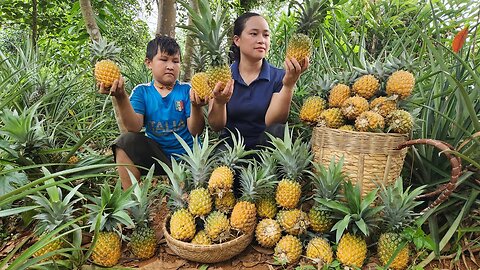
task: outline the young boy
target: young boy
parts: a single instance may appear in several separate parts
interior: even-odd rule
[[[201,134],[205,126],[202,108],[207,103],[200,100],[196,94],[190,90],[190,85],[177,82],[180,70],[180,48],[175,39],[165,36],[159,36],[149,42],[147,46],[145,64],[152,71],[153,79],[150,83],[136,86],[129,97],[125,91],[123,77],[115,81],[110,89],[105,89],[102,82],[99,86],[99,92],[103,94],[109,94],[117,101],[119,113],[124,125],[128,132],[120,136],[113,144],[113,149],[116,163],[136,165],[148,168],[155,163],[155,174],[165,174],[160,166],[152,157],[157,158],[166,164],[170,164],[170,157],[174,154],[185,154],[184,149],[174,135],[175,133],[182,137],[191,148],[193,143],[192,135]],[[124,190],[132,185],[127,170],[127,167],[138,180],[146,171],[133,166],[117,166]],[[145,134],[139,131],[145,126]]]

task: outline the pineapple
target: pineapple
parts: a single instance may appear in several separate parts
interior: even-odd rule
[[[119,79],[120,75],[120,70],[116,63],[112,60],[120,53],[121,49],[116,47],[114,43],[108,43],[106,39],[101,38],[98,42],[94,40],[91,47],[91,51],[93,58],[96,63],[94,73],[96,81],[104,84],[105,88],[110,88],[115,80]]]
[[[342,171],[344,160],[342,157],[338,162],[335,162],[335,157],[332,157],[328,169],[321,164],[314,163],[315,172],[309,172],[312,176],[311,179],[314,186],[314,204],[308,214],[312,230],[319,233],[326,233],[330,231],[335,221],[332,212],[326,207],[318,202],[322,200],[337,200],[339,196],[338,192],[346,176]]]
[[[330,128],[338,128],[343,125],[345,124],[345,119],[340,108],[330,108],[328,109],[323,111],[320,115],[319,126],[324,126]]]
[[[275,199],[278,205],[286,209],[292,209],[296,207],[299,202],[301,195],[301,187],[300,182],[304,173],[312,160],[313,156],[309,150],[310,148],[308,144],[304,143],[300,140],[292,141],[293,133],[289,131],[288,125],[286,125],[283,139],[274,137],[268,134],[271,141],[271,145],[270,149],[274,158],[277,160],[279,173],[283,179],[278,184],[275,194]]]
[[[387,130],[388,132],[392,132],[406,134],[410,133],[412,130],[414,125],[414,121],[412,115],[408,112],[404,110],[394,110],[387,116],[386,120]]]
[[[257,215],[261,218],[270,218],[270,219],[274,218],[277,213],[277,208],[275,199],[272,197],[268,196],[266,197],[260,198],[258,202],[256,204],[257,211]]]
[[[341,126],[337,129],[341,130],[350,131],[355,131],[355,127],[352,125],[344,125],[342,126]]]
[[[276,182],[272,180],[273,175],[270,175],[267,170],[260,166],[255,162],[250,163],[247,168],[241,168],[240,173],[240,192],[241,196],[232,211],[230,221],[233,228],[243,233],[248,233],[254,230],[256,223],[256,217],[257,213],[255,203],[262,197],[273,192]]]
[[[217,83],[221,82],[224,86],[232,77],[230,68],[226,60],[226,51],[224,39],[228,29],[222,29],[227,13],[222,5],[218,5],[215,15],[210,8],[208,0],[201,0],[198,2],[200,13],[187,2],[183,1],[178,1],[182,6],[186,8],[194,26],[181,25],[180,27],[189,30],[199,41],[200,45],[206,52],[209,57],[210,64],[206,71],[208,78],[209,89],[199,89],[200,92],[205,93],[214,88]]]
[[[212,244],[212,240],[209,237],[205,230],[200,230],[202,231],[197,232],[191,242],[192,244],[203,245],[210,245]]]
[[[217,211],[212,211],[207,217],[205,221],[205,230],[209,238],[214,242],[219,243],[224,242],[230,238],[230,232],[231,226],[228,217],[224,213]]]
[[[74,219],[73,214],[76,210],[74,208],[74,204],[78,202],[81,198],[76,199],[72,201],[71,200],[81,185],[81,184],[74,188],[63,198],[61,189],[55,186],[49,187],[47,189],[48,198],[39,192],[38,195],[33,195],[29,196],[39,207],[35,209],[36,214],[33,218],[39,221],[35,227],[35,233],[41,237],[39,238],[48,237],[49,239],[47,244],[33,254],[33,257],[48,256],[41,261],[54,260],[58,260],[62,258],[61,254],[50,255],[65,246],[65,241],[63,238],[56,235],[51,235],[50,233],[62,225]],[[54,180],[49,180],[44,183],[49,184],[54,182]],[[66,231],[65,228],[62,232]]]
[[[143,185],[139,185],[135,177],[131,177],[132,185],[134,186],[133,193],[137,205],[133,206],[131,212],[135,222],[135,228],[130,238],[130,246],[133,254],[140,259],[149,259],[154,255],[157,243],[157,239],[154,231],[148,219],[150,213],[149,209],[154,198],[158,193],[159,189],[150,190],[152,186],[152,181],[154,169],[154,165],[152,165],[152,169],[150,170],[142,184]]]
[[[117,264],[121,255],[121,238],[118,232],[115,230],[119,224],[134,227],[133,221],[128,215],[126,210],[135,205],[135,201],[131,200],[131,196],[134,186],[122,192],[121,183],[118,180],[112,193],[108,184],[106,182],[101,188],[101,196],[93,198],[94,204],[89,204],[85,206],[93,213],[89,221],[91,225],[90,231],[98,231],[94,238],[93,249],[91,256],[93,262],[98,265],[107,267],[111,267]],[[99,228],[96,228],[98,224]]]
[[[223,198],[222,196],[221,198],[217,195],[214,196],[215,200],[214,202],[216,210],[226,213],[230,213],[233,209],[236,203],[236,199],[233,193],[234,192],[228,192],[223,194]]]
[[[302,245],[300,239],[294,236],[290,235],[286,235],[281,238],[275,247],[274,252],[274,256],[275,260],[281,263],[282,265],[287,264],[292,264],[298,261],[302,253]]]
[[[328,99],[328,105],[330,108],[337,107],[342,107],[343,104],[345,100],[346,100],[351,96],[351,92],[350,87],[344,84],[336,84],[330,91],[330,93]]]
[[[307,245],[306,250],[306,257],[310,259],[311,259],[317,263],[330,264],[333,260],[333,252],[328,240],[318,237],[313,237],[315,238],[311,239]]]
[[[336,255],[337,259],[344,265],[350,267],[361,267],[366,258],[367,248],[366,242],[364,237],[369,236],[373,228],[378,227],[377,223],[379,220],[378,213],[384,208],[380,206],[373,206],[376,196],[377,190],[370,191],[362,200],[360,189],[356,186],[354,187],[351,182],[344,182],[343,189],[343,200],[335,200],[317,199],[317,201],[336,214],[339,221],[333,226],[332,230],[336,232],[336,240],[338,244]]]
[[[161,165],[168,177],[171,185],[163,185],[163,189],[165,189],[168,196],[167,206],[173,214],[170,219],[169,224],[170,233],[174,239],[185,241],[190,241],[194,236],[196,232],[196,226],[194,217],[187,209],[187,187],[189,186],[187,177],[186,168],[183,163],[178,163],[175,159],[171,159],[171,167],[160,161],[157,162]]]
[[[344,103],[342,105],[342,112],[343,114],[347,119],[352,120],[356,119],[360,114],[368,110],[369,109],[369,105],[367,100],[366,99],[362,97],[357,95],[346,99]]]
[[[305,122],[313,123],[317,122],[321,112],[323,110],[326,108],[326,101],[320,97],[318,96],[313,96],[306,99],[300,111],[300,119]]]
[[[284,210],[280,211],[277,215],[277,220],[283,230],[288,234],[297,236],[306,233],[307,229],[308,229],[309,223],[308,215],[304,212],[298,209],[293,209],[291,210]]]
[[[212,93],[213,89],[209,86],[208,81],[208,77],[207,73],[203,72],[199,72],[199,73],[194,74],[191,80],[191,83],[192,89],[199,97],[200,98],[204,100],[210,97]]]
[[[270,248],[276,245],[280,239],[282,235],[280,226],[276,220],[271,219],[267,218],[262,220],[258,223],[256,227],[255,234],[257,240],[260,245],[267,248]]]
[[[312,53],[313,45],[312,41],[309,36],[301,33],[294,33],[289,40],[286,51],[286,58],[295,58],[299,62],[301,66],[305,66],[305,59],[310,57]]]
[[[404,190],[402,178],[398,178],[393,186],[383,187],[380,192],[380,197],[385,207],[382,212],[382,233],[379,238],[377,245],[378,255],[380,260],[383,265],[387,265],[390,261],[389,268],[398,270],[405,269],[408,265],[410,252],[408,243],[402,238],[401,233],[403,230],[412,225],[414,215],[413,208],[421,204],[414,199],[423,192],[425,186],[421,186],[410,191],[410,187]],[[401,248],[396,257],[392,258],[397,248]],[[403,248],[399,246],[404,244]]]
[[[383,117],[379,114],[371,111],[366,111],[359,115],[355,121],[355,126],[356,130],[363,132],[382,132],[385,127],[385,121]]]
[[[400,99],[404,99],[410,96],[413,90],[415,82],[415,79],[412,73],[402,70],[398,70],[391,74],[388,79],[386,85],[386,92],[389,96],[393,95],[397,95]]]
[[[353,93],[362,97],[368,100],[368,99],[372,98],[376,94],[379,89],[380,84],[378,79],[373,75],[371,74],[367,74],[369,75],[364,75],[357,79],[354,83],[352,87],[352,89]]]
[[[370,106],[370,110],[374,112],[379,113],[382,117],[386,118],[388,114],[397,109],[396,101],[390,97],[378,97],[371,101]]]

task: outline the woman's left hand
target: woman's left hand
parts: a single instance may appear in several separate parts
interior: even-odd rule
[[[309,58],[307,57],[302,61],[302,65],[294,58],[287,58],[284,63],[285,70],[286,72],[282,82],[283,82],[283,85],[289,87],[293,87],[299,78],[302,73],[308,68],[309,64]]]
[[[208,104],[208,97],[204,99],[201,99],[191,88],[190,93],[190,100],[192,105],[198,107],[202,107]]]

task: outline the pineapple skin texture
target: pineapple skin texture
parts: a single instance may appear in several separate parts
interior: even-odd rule
[[[355,131],[355,127],[351,125],[345,125],[341,126],[337,129],[342,130],[351,131]]]
[[[278,205],[284,208],[288,209],[292,209],[296,207],[300,199],[301,193],[301,188],[300,184],[295,181],[284,179],[279,182],[277,187],[276,194],[275,198]]]
[[[280,239],[282,235],[281,234],[281,230],[280,226],[276,220],[270,219],[263,219],[258,223],[255,231],[255,235],[258,242],[261,246],[268,248],[270,248],[276,245]]]
[[[205,230],[210,239],[215,242],[221,242],[227,239],[230,235],[230,223],[226,215],[217,211],[213,211],[206,219],[205,226]]]
[[[407,71],[400,70],[393,73],[388,79],[386,85],[386,91],[387,95],[398,95],[400,99],[404,99],[411,95],[414,87],[415,81],[414,75]]]
[[[355,81],[355,82],[352,87],[353,92],[358,95],[368,100],[374,96],[378,90],[380,85],[378,79],[377,79],[372,75],[364,75]]]
[[[343,116],[342,112],[340,108],[329,108],[329,109],[322,111],[321,115],[320,116],[320,122],[322,126],[325,126],[329,128],[333,128],[335,129],[345,124],[345,120]]]
[[[95,66],[95,72],[94,70],[96,81],[105,84],[103,85],[107,88],[111,87],[114,81],[120,77],[120,70],[119,68],[113,61],[109,60],[103,60],[98,62],[97,62]]]
[[[317,260],[319,259],[324,262],[322,263],[330,264],[333,260],[333,252],[331,247],[329,243],[325,239],[318,237],[314,237],[316,238],[311,239],[308,244],[306,250],[306,256],[311,259]]]
[[[387,98],[385,97],[379,97],[374,99],[373,99],[370,104],[370,110],[374,112],[379,113],[382,117],[386,117],[393,111],[397,109],[396,102],[392,100],[387,100]]]
[[[133,232],[131,238],[131,242],[130,242],[132,253],[137,257],[141,259],[147,259],[152,257],[155,253],[157,242],[156,236],[154,230],[149,227],[140,227]]]
[[[205,230],[202,230],[198,232],[197,233],[194,237],[191,242],[192,244],[203,245],[211,245],[212,243],[212,241],[208,236]]]
[[[306,213],[298,209],[291,210],[284,210],[279,212],[277,216],[278,221],[283,230],[289,234],[297,236],[306,232],[308,228],[309,224],[308,217]]]
[[[115,232],[99,232],[98,238],[93,249],[91,257],[95,264],[107,267],[111,267],[117,264],[121,255],[121,247],[120,236]]]
[[[218,195],[214,195],[215,201],[214,199],[215,207],[216,209],[222,212],[226,213],[230,213],[233,209],[236,203],[236,200],[234,195],[233,192],[228,192],[223,194],[223,197],[220,198]]]
[[[324,110],[326,106],[326,101],[321,98],[317,96],[313,96],[306,99],[300,111],[300,119],[303,121],[307,122],[316,123],[317,122],[319,117],[322,110]]]
[[[385,121],[383,117],[379,114],[371,111],[367,111],[363,113],[355,120],[355,127],[358,131],[365,132],[375,132],[379,130],[383,130],[385,127]]]
[[[310,227],[313,231],[321,233],[325,233],[329,232],[333,225],[333,220],[329,217],[328,212],[315,210],[314,208],[311,208],[308,214],[308,216],[310,223]]]
[[[223,85],[222,89],[232,77],[231,70],[229,66],[227,65],[222,65],[224,66],[212,67],[208,68],[206,72],[208,76],[208,84],[212,90],[215,86],[220,81]]]
[[[235,206],[232,212],[230,220],[231,222],[231,226],[236,229],[242,231],[243,233],[247,233],[253,231],[255,227],[256,223],[256,207],[253,203],[245,201],[239,201]]]
[[[268,218],[273,219],[277,213],[278,210],[274,199],[272,198],[263,198],[258,201],[256,205],[257,207],[257,215],[261,218]]]
[[[233,186],[234,179],[233,172],[228,166],[220,166],[216,168],[215,168],[210,177],[208,183],[208,188],[211,194],[218,194],[221,198],[227,192],[231,191]]]
[[[274,252],[274,257],[281,262],[289,264],[295,263],[299,260],[302,253],[302,245],[300,241],[297,237],[291,235],[287,235],[282,237],[279,241],[275,247]]]
[[[339,261],[346,266],[352,266],[361,267],[366,257],[367,252],[367,248],[365,240],[361,237],[353,235],[349,233],[345,233],[340,240],[337,249],[336,256]]]
[[[197,188],[199,189],[195,189],[190,192],[189,197],[188,208],[191,214],[195,216],[204,216],[209,214],[212,210],[212,200],[210,194],[208,190],[204,188]]]
[[[289,58],[294,58],[303,66],[304,59],[311,56],[312,50],[313,45],[311,39],[306,35],[297,33],[297,34],[292,35],[292,36],[287,46],[286,57]]]
[[[341,107],[345,100],[349,98],[351,96],[351,92],[350,87],[344,84],[336,84],[330,91],[329,97],[328,100],[328,106],[332,108],[333,107]]]
[[[209,86],[208,81],[208,75],[204,72],[200,72],[194,74],[191,80],[191,85],[193,90],[201,99],[205,99],[209,97],[212,93],[213,89]]]
[[[182,209],[175,212],[172,216],[170,220],[170,232],[173,238],[183,241],[190,241],[194,236],[196,231],[196,227],[193,215],[186,209]]]
[[[413,128],[413,121],[412,117],[410,113],[404,110],[396,110],[392,112],[387,116],[387,125],[388,129],[392,132],[405,134],[410,133],[410,132]]]
[[[64,243],[65,243],[62,238],[60,238],[58,239],[53,241],[44,246],[33,254],[33,257],[38,257],[50,252],[57,250],[58,250],[64,247]],[[40,262],[42,262],[50,260],[58,260],[62,258],[62,255],[58,254],[44,259]]]
[[[364,98],[359,96],[356,96],[346,99],[342,106],[342,112],[345,117],[350,120],[354,120],[356,118],[362,113],[368,110],[369,106],[368,101]]]
[[[378,249],[378,254],[379,258],[383,265],[386,265],[397,248],[401,241],[400,235],[393,233],[385,233],[381,234],[377,245]],[[408,265],[409,259],[409,254],[410,250],[408,244],[397,254],[397,255],[388,268],[399,270],[405,269]]]

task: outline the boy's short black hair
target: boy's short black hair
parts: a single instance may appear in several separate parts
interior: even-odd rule
[[[174,38],[167,36],[164,35],[160,36],[161,35],[157,36],[152,40],[147,43],[146,57],[147,59],[152,60],[154,57],[158,52],[158,51],[167,53],[170,56],[177,55],[175,54],[180,54],[180,47]]]

